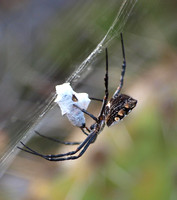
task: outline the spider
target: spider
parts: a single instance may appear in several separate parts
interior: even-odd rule
[[[83,142],[63,142],[46,136],[42,135],[36,131],[35,131],[38,135],[47,139],[67,145],[78,145],[76,149],[72,151],[67,152],[67,153],[52,155],[44,155],[35,151],[21,142],[24,148],[18,147],[20,149],[31,154],[41,157],[49,161],[60,161],[73,160],[77,159],[83,155],[91,144],[94,143],[99,133],[104,129],[105,125],[109,127],[114,124],[118,123],[121,120],[136,106],[137,102],[138,101],[129,96],[125,94],[120,94],[120,92],[123,86],[125,72],[126,66],[125,52],[124,48],[123,37],[122,33],[120,34],[121,38],[121,42],[123,59],[121,76],[120,79],[120,83],[112,97],[108,102],[108,94],[109,96],[108,87],[108,51],[106,47],[105,51],[106,49],[106,71],[104,79],[105,90],[105,94],[103,100],[95,98],[89,98],[92,100],[97,100],[102,102],[102,104],[100,112],[98,116],[99,117],[96,117],[84,109],[83,109],[76,105],[73,105],[76,107],[84,113],[89,116],[95,121],[88,129],[84,123],[80,128],[82,131],[86,136],[86,137]]]

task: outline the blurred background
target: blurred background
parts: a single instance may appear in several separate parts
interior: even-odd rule
[[[67,0],[55,0],[51,1],[45,0],[0,0],[0,141],[0,171],[2,175],[0,181],[0,200],[56,200],[60,199],[75,200],[107,199],[136,200],[177,200],[177,88],[177,14],[176,10],[177,2],[173,0],[168,1],[162,0],[137,1],[133,8],[135,1],[107,0]],[[82,157],[75,161],[57,162],[50,162],[38,157],[22,152],[18,152],[16,146],[20,146],[19,141],[25,138],[29,146],[42,153],[53,154],[69,151],[76,148],[57,144],[35,135],[34,129],[45,135],[65,141],[82,141],[85,137],[78,128],[73,127],[66,118],[61,116],[59,107],[55,105],[48,109],[49,104],[55,92],[55,85],[64,83],[68,78],[95,48],[103,38],[114,21],[121,6],[125,1],[131,9],[124,9],[122,16],[129,16],[127,24],[122,24],[127,64],[124,86],[122,92],[127,94],[138,100],[137,106],[130,115],[118,124],[103,131]],[[105,54],[103,50],[96,56],[91,64],[72,85],[76,92],[87,92],[91,97],[102,98],[104,94]],[[109,60],[109,84],[110,96],[114,92],[119,83],[121,70],[122,58],[119,30],[108,46]],[[92,102],[87,110],[95,115],[98,114],[101,106],[100,102]],[[86,117],[88,126],[94,122]],[[40,116],[47,107],[46,116]]]

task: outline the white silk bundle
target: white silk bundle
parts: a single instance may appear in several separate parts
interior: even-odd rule
[[[57,85],[56,88],[56,92],[57,96],[55,100],[55,101],[59,106],[61,110],[62,115],[66,115],[69,121],[75,126],[82,127],[85,123],[85,118],[84,114],[81,110],[74,106],[75,105],[76,105],[82,109],[87,109],[89,104],[91,100],[88,98],[88,94],[86,93],[76,93],[72,88],[70,85],[70,83],[63,83],[65,84]]]

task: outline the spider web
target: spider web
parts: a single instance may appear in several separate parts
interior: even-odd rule
[[[76,85],[84,76],[87,72],[88,69],[99,53],[101,53],[109,44],[115,37],[119,36],[120,32],[122,32],[125,25],[131,13],[131,12],[137,1],[138,0],[124,0],[119,10],[115,19],[104,37],[101,41],[93,51],[68,78],[66,82],[70,82],[72,86],[73,85]],[[54,101],[56,97],[56,94],[51,94],[49,98],[46,100],[46,104],[39,107],[37,109],[32,118],[25,127],[20,130],[15,138],[12,138],[12,140],[9,144],[7,148],[7,150],[0,159],[0,177],[2,176],[7,168],[13,160],[18,152],[18,149],[15,147],[18,145],[19,141],[23,141],[25,143],[31,138],[34,132],[34,128],[39,124],[41,120],[48,112],[50,110],[55,106]]]

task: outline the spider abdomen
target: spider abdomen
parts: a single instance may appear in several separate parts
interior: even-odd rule
[[[105,118],[106,124],[108,127],[117,123],[127,115],[129,114],[132,109],[136,106],[137,102],[138,101],[129,96],[124,94],[121,94],[116,97],[113,96],[109,102],[107,103],[105,111]]]

